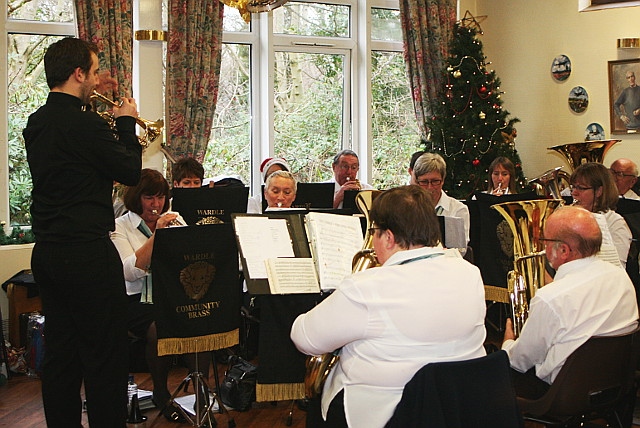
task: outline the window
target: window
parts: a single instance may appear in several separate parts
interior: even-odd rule
[[[30,225],[29,209],[31,201],[31,179],[27,164],[22,131],[25,126],[29,115],[45,102],[48,92],[44,72],[43,59],[46,48],[57,39],[75,33],[75,26],[72,0],[33,0],[15,3],[15,7],[8,5],[7,10],[8,20],[4,30],[7,64],[6,88],[7,112],[0,129],[6,130],[7,142],[5,156],[9,179],[6,186],[0,186],[8,191],[5,195],[0,190],[0,213],[3,220],[8,218],[11,225]]]
[[[257,168],[265,157],[284,156],[302,181],[322,181],[332,177],[331,160],[336,151],[350,147],[359,154],[361,162],[360,178],[379,188],[407,183],[406,168],[411,153],[419,149],[419,138],[402,53],[402,38],[397,0],[369,0],[365,3],[348,0],[337,0],[327,3],[298,0],[291,1],[269,13],[253,14],[251,24],[244,23],[236,9],[226,7],[225,11],[221,73],[217,105],[204,166],[207,176],[237,175],[256,192],[263,182]],[[45,48],[57,38],[76,34],[72,0],[26,0],[14,9],[8,8],[8,19],[5,27],[8,80],[2,80],[7,88],[8,113],[0,126],[0,134],[9,136],[2,144],[0,172],[6,162],[9,179],[6,186],[0,186],[0,219],[7,219],[16,224],[28,224],[31,186],[21,133],[29,114],[43,103],[48,92],[44,78],[42,59]],[[134,0],[143,3],[156,0]]]
[[[411,153],[419,149],[419,137],[402,54],[402,36],[398,3],[393,0],[371,0],[374,5],[365,7],[363,3],[341,0],[325,3],[300,0],[289,2],[270,13],[253,14],[251,25],[244,24],[236,9],[225,9],[225,43],[244,43],[246,55],[224,55],[214,130],[205,167],[212,175],[236,173],[247,179],[252,171],[251,182],[254,194],[260,187],[261,177],[254,171],[264,158],[274,156],[285,157],[301,181],[323,181],[332,177],[330,162],[334,154],[343,148],[350,148],[359,153],[361,160],[361,178],[380,188],[403,184],[407,182],[406,169]],[[237,94],[239,73],[249,86],[241,90],[242,113],[234,112],[234,120],[219,121],[226,112],[231,112],[229,94]],[[237,130],[236,137],[229,136],[230,128]],[[228,44],[224,52],[237,50]],[[236,127],[244,128],[250,126],[240,134]],[[368,59],[361,56],[367,51]]]

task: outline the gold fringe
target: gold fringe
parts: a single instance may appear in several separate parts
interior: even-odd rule
[[[202,336],[182,338],[170,338],[158,339],[158,356],[177,354],[185,354],[199,352],[204,352],[227,348],[239,344],[239,328],[229,332],[213,334]]]
[[[305,388],[304,383],[269,384],[258,384],[256,386],[256,401],[259,402],[284,401],[286,400],[305,399]]]

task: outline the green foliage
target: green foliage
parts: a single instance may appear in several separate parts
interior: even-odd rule
[[[516,168],[516,179],[521,191],[525,185],[525,178],[522,171],[520,158],[513,142],[513,126],[520,119],[509,117],[509,112],[502,107],[500,81],[495,72],[487,69],[482,45],[475,29],[457,26],[455,36],[450,48],[450,54],[444,74],[445,87],[441,91],[441,100],[434,105],[433,117],[428,120],[428,126],[431,130],[430,141],[426,143],[426,149],[441,154],[447,162],[447,177],[444,188],[451,197],[465,198],[476,190],[486,190],[488,182],[488,165],[498,156],[505,156],[512,160]]]
[[[31,243],[35,242],[35,237],[31,229],[24,230],[19,226],[14,226],[10,234],[6,235],[4,231],[5,222],[0,222],[0,224],[2,227],[2,233],[0,233],[0,245],[25,244]]]

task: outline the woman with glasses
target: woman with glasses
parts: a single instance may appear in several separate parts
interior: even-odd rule
[[[436,214],[449,217],[457,217],[463,219],[465,232],[466,242],[469,243],[470,216],[467,206],[461,202],[447,195],[442,189],[446,173],[446,163],[440,155],[433,153],[425,153],[419,157],[414,166],[413,173],[413,182],[427,190],[436,208]]]
[[[517,193],[515,182],[515,167],[512,161],[506,157],[501,156],[494,159],[489,166],[488,172],[489,176],[488,178],[489,184],[486,193],[498,196]]]
[[[618,256],[617,260],[622,267],[626,267],[626,262],[632,238],[631,232],[623,217],[614,211],[618,201],[618,191],[611,173],[605,166],[599,163],[591,162],[583,164],[576,168],[570,178],[571,188],[571,194],[574,200],[574,205],[580,206],[593,213],[601,228],[603,241],[600,257],[605,258],[612,262],[617,261],[606,255],[613,245]]]

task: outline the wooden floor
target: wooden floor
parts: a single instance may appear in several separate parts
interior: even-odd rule
[[[14,375],[6,385],[0,387],[0,427],[23,428],[41,428],[46,426],[41,398],[40,380],[36,378],[30,378],[24,375]],[[286,422],[292,402],[280,402],[276,404],[268,403],[254,403],[252,409],[246,412],[229,411],[238,428],[264,428],[287,427]],[[142,424],[129,424],[128,427],[167,428],[189,427],[189,424],[179,424],[168,421],[162,416],[156,419],[158,411],[154,409],[143,410],[143,415],[147,416],[147,421]],[[181,367],[176,367],[171,372],[169,380],[169,390],[173,392],[188,373],[186,369]],[[291,428],[304,428],[306,413],[296,407],[293,413]],[[148,373],[136,373],[135,379],[141,389],[153,390],[152,382]],[[226,417],[216,413],[219,428],[227,428]],[[83,416],[83,426],[88,427],[86,412]],[[224,367],[220,366],[220,376],[224,371]],[[191,386],[186,394],[193,394]],[[181,391],[179,395],[186,395]]]

